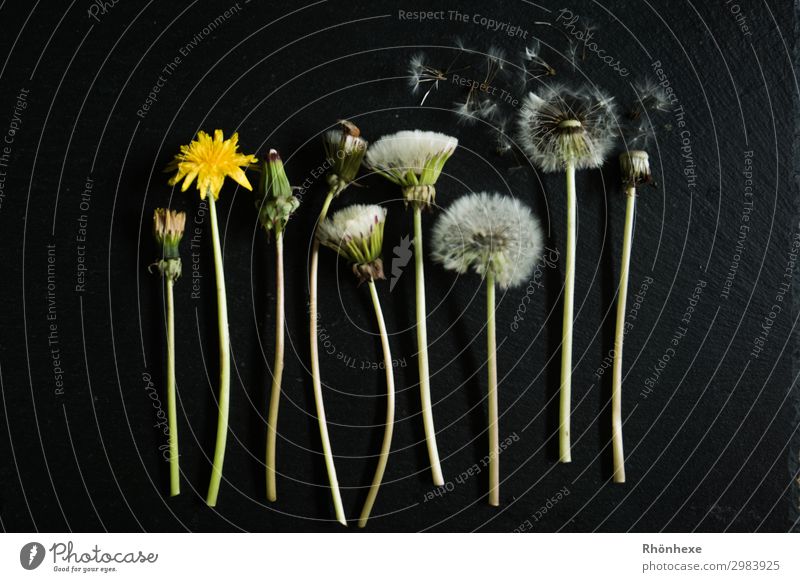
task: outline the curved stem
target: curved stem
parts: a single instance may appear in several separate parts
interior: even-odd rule
[[[575,171],[574,163],[569,161],[566,168],[567,205],[566,269],[563,314],[563,327],[561,373],[560,405],[559,449],[561,462],[571,462],[570,426],[571,404],[572,342],[572,337],[574,302],[575,267],[576,225],[576,204]]]
[[[380,333],[385,365],[387,389],[387,407],[384,437],[375,474],[358,522],[358,527],[365,527],[378,493],[389,457],[393,432],[395,401],[395,396],[392,361],[388,337],[374,281],[370,279],[369,284],[371,296]]]
[[[622,425],[622,365],[625,319],[633,227],[636,198],[635,187],[631,186],[626,190],[627,200],[622,252],[620,280],[618,295],[616,325],[611,403],[612,423],[613,477],[614,483],[625,483],[624,455]]]
[[[499,444],[499,426],[497,377],[495,306],[495,284],[494,275],[490,273],[486,275],[487,341],[488,393],[489,423],[488,429],[489,437],[489,504],[493,506],[499,506],[500,477],[499,458],[500,453]]]
[[[337,521],[343,525],[347,525],[340,493],[328,432],[324,407],[320,372],[317,329],[317,280],[319,245],[315,231],[310,260],[309,290],[310,294],[309,318],[310,330],[310,351],[312,382],[323,453],[328,474],[334,508]],[[317,227],[326,218],[329,207],[333,198],[337,194],[337,189],[331,189],[326,198],[317,223]]]
[[[420,387],[422,416],[433,481],[436,486],[444,485],[444,481],[436,441],[436,433],[433,420],[429,373],[426,316],[423,243],[422,238],[421,205],[414,204],[414,244],[416,287],[416,307],[419,383]]]
[[[219,337],[219,406],[217,433],[211,478],[206,499],[207,504],[212,507],[216,506],[222,474],[228,428],[230,389],[230,349],[226,293],[220,238],[214,197],[210,192],[206,197],[209,206],[216,277]]]
[[[268,417],[266,453],[266,472],[267,500],[272,501],[277,500],[276,481],[276,453],[277,425],[281,391],[281,385],[284,366],[284,323],[285,319],[284,296],[283,236],[283,232],[280,228],[275,230],[276,268],[276,310],[275,333],[275,350],[272,383]]]
[[[180,478],[177,417],[176,398],[175,349],[173,279],[167,275],[166,279],[167,323],[167,401],[169,432],[170,469],[170,496],[177,496],[180,492]]]

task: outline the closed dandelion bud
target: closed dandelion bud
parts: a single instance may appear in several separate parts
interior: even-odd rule
[[[260,199],[256,201],[256,206],[259,210],[259,219],[261,224],[267,232],[275,231],[283,231],[291,215],[299,207],[299,200],[294,196],[283,166],[282,160],[276,150],[271,149],[263,164],[259,191]]]
[[[326,132],[323,136],[323,143],[326,155],[326,159],[331,168],[331,172],[327,178],[329,185],[337,190],[337,194],[355,179],[366,152],[368,143],[361,137],[359,128],[351,122],[346,120],[340,120],[337,127]]]
[[[456,138],[437,132],[414,130],[402,131],[381,138],[368,149],[365,160],[367,166],[403,188],[403,194],[406,204],[427,208],[435,202],[435,185],[443,169],[444,165],[456,149],[458,142]]]
[[[643,184],[648,184],[652,182],[652,176],[650,171],[649,158],[647,152],[640,150],[631,150],[620,154],[619,158],[623,184],[629,187],[634,187]]]
[[[342,209],[320,223],[317,233],[319,243],[335,251],[353,265],[353,272],[361,282],[377,279],[385,279],[381,257],[384,225],[387,213],[386,209],[376,205],[360,205],[356,204]]]
[[[179,245],[184,232],[186,216],[184,212],[180,212],[170,209],[158,208],[154,211],[153,224],[154,237],[161,250],[161,258],[156,264],[162,276],[166,276],[175,281],[181,276],[181,261],[179,251]]]

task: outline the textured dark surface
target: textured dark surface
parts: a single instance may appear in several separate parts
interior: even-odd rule
[[[311,232],[325,189],[310,173],[323,162],[319,134],[338,118],[354,119],[368,140],[398,129],[417,127],[453,133],[462,142],[436,189],[442,207],[466,190],[506,190],[526,200],[544,221],[551,249],[564,248],[564,179],[495,153],[488,125],[462,125],[449,108],[463,92],[446,82],[420,108],[405,79],[409,57],[422,49],[432,64],[444,67],[453,59],[456,36],[475,52],[504,47],[511,72],[495,82],[516,98],[523,96],[514,66],[532,37],[539,37],[560,81],[594,83],[616,96],[622,110],[633,101],[632,80],[655,75],[652,63],[659,61],[685,115],[682,128],[675,112],[660,116],[658,139],[649,147],[658,188],[645,190],[639,200],[630,287],[631,298],[652,278],[634,327],[626,337],[625,428],[628,484],[610,484],[609,413],[610,373],[594,376],[611,348],[624,203],[615,162],[578,176],[580,223],[575,334],[573,464],[555,463],[562,268],[545,268],[519,330],[510,328],[526,288],[502,294],[498,315],[502,437],[519,437],[502,454],[501,508],[486,505],[487,471],[459,478],[485,455],[484,295],[476,276],[455,277],[428,263],[428,299],[435,414],[448,491],[435,497],[427,469],[416,384],[412,270],[380,290],[398,368],[397,426],[393,451],[369,530],[533,531],[786,531],[797,527],[798,409],[794,384],[792,291],[783,291],[792,242],[800,233],[796,209],[795,9],[789,1],[741,2],[747,35],[726,3],[584,2],[567,7],[583,22],[593,21],[598,48],[619,59],[630,74],[623,78],[587,50],[574,72],[558,53],[568,47],[556,4],[458,2],[467,24],[453,19],[421,23],[398,19],[398,10],[419,10],[422,6],[382,2],[296,4],[240,1],[234,13],[206,36],[202,29],[235,4],[223,1],[182,5],[122,2],[90,18],[90,5],[2,4],[0,134],[19,124],[8,155],[0,214],[4,274],[0,292],[2,414],[0,418],[0,518],[4,530],[79,531],[334,531],[306,363],[306,262]],[[239,131],[244,152],[280,149],[294,185],[312,179],[287,235],[287,356],[280,424],[278,502],[266,505],[263,479],[264,419],[273,341],[274,257],[257,225],[251,194],[228,184],[220,199],[234,362],[230,435],[223,487],[216,512],[204,506],[216,417],[216,315],[209,231],[197,249],[201,281],[199,299],[192,299],[190,235],[183,245],[185,277],[176,285],[183,495],[167,500],[168,474],[158,448],[166,443],[145,385],[148,374],[163,399],[162,302],[158,280],[146,272],[156,253],[149,232],[153,208],[170,203],[199,219],[197,193],[171,193],[161,169],[197,129]],[[324,250],[320,268],[321,324],[330,340],[321,357],[328,417],[348,517],[357,516],[374,467],[384,411],[382,371],[357,369],[380,355],[366,288],[357,288],[348,270]],[[370,176],[335,203],[386,202],[389,209],[384,258],[412,227],[395,187]],[[698,280],[706,283],[686,331],[648,398],[640,394],[681,323]],[[163,70],[197,34],[202,36],[171,73],[146,116],[136,115]],[[521,27],[528,39],[492,32],[472,20],[476,13]],[[56,324],[65,394],[56,394],[49,324]],[[745,155],[753,151],[754,204],[744,223]],[[55,245],[53,286],[56,320],[48,321],[48,245]],[[774,304],[781,306],[758,358],[750,353]],[[80,245],[85,245],[86,290],[75,292]],[[464,77],[479,76],[480,60],[464,58]],[[16,94],[29,90],[20,121],[14,121]],[[93,182],[88,208],[80,208],[87,177]],[[86,215],[86,242],[77,241],[80,215]],[[722,292],[737,254],[729,297]],[[736,251],[742,225],[748,226],[741,253]]]

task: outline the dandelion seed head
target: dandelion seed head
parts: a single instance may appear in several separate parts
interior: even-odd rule
[[[515,198],[497,193],[480,192],[464,196],[455,201],[436,222],[432,236],[432,258],[447,269],[463,274],[471,270],[482,277],[493,274],[499,286],[503,289],[521,284],[529,279],[543,249],[543,233],[538,221],[527,206]]]
[[[380,138],[368,148],[365,159],[366,165],[394,182],[403,186],[431,185],[436,183],[444,164],[454,152],[458,144],[456,138],[438,132],[415,130],[399,132]]]
[[[552,85],[537,93],[531,92],[523,101],[518,118],[518,135],[521,146],[534,163],[546,172],[562,171],[568,162],[573,162],[577,170],[600,167],[612,148],[616,136],[617,120],[613,99],[598,90],[572,89],[557,85]]]
[[[320,244],[335,251],[353,265],[353,272],[363,281],[371,279],[384,279],[381,258],[384,225],[387,213],[386,209],[377,205],[365,205],[357,204],[343,208],[321,222],[317,230],[317,238]]]

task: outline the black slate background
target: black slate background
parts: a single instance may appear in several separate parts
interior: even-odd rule
[[[287,360],[280,422],[278,503],[265,504],[263,476],[265,412],[273,343],[273,251],[257,228],[251,193],[227,185],[220,199],[233,352],[231,427],[223,487],[216,511],[204,506],[216,418],[216,315],[209,231],[202,231],[200,299],[192,299],[189,242],[183,242],[185,276],[176,287],[183,495],[171,501],[154,407],[145,390],[145,375],[163,392],[162,297],[157,279],[146,272],[156,253],[149,234],[152,209],[169,203],[200,219],[197,193],[172,192],[160,170],[197,129],[239,131],[244,152],[282,151],[291,181],[299,186],[323,160],[319,135],[338,118],[353,119],[369,140],[398,129],[417,127],[453,133],[461,142],[437,188],[442,207],[467,190],[509,190],[533,206],[546,226],[550,248],[563,249],[564,179],[494,153],[488,126],[460,124],[450,108],[460,92],[445,84],[420,108],[405,79],[408,58],[423,49],[432,63],[447,66],[459,37],[476,52],[500,45],[514,64],[532,36],[542,39],[559,81],[595,83],[616,96],[621,106],[633,100],[631,81],[652,74],[652,63],[659,60],[683,108],[697,175],[696,186],[688,187],[675,115],[661,116],[657,141],[649,148],[658,185],[640,196],[631,277],[631,298],[647,276],[653,279],[626,345],[625,431],[629,481],[624,487],[610,484],[609,376],[593,377],[611,346],[624,204],[614,159],[602,170],[578,174],[580,224],[575,335],[573,464],[555,463],[562,269],[547,268],[519,331],[509,328],[526,289],[509,290],[497,306],[503,436],[520,437],[502,454],[502,507],[486,505],[486,470],[466,480],[457,478],[485,455],[483,292],[476,276],[454,277],[428,264],[429,329],[436,419],[445,475],[454,487],[433,501],[419,414],[413,322],[413,278],[410,267],[393,290],[379,286],[398,367],[397,427],[390,462],[369,531],[512,531],[527,523],[536,531],[788,531],[798,525],[798,401],[793,368],[795,311],[789,291],[758,359],[749,354],[778,293],[798,226],[796,209],[795,8],[789,1],[740,2],[752,34],[744,36],[724,2],[458,2],[458,10],[516,24],[529,32],[527,41],[452,20],[422,23],[398,20],[398,10],[453,9],[454,4],[371,2],[247,2],[183,58],[143,120],[136,114],[164,66],[211,21],[235,4],[231,0],[183,3],[118,3],[92,20],[89,2],[2,5],[0,130],[5,136],[20,89],[31,91],[12,147],[0,213],[4,274],[0,291],[2,410],[0,421],[0,525],[6,531],[341,531],[332,519],[307,370],[306,267],[309,238],[325,189],[313,179],[287,235]],[[370,362],[381,355],[366,289],[356,287],[347,269],[324,250],[320,273],[322,324],[334,354],[321,356],[328,416],[348,516],[358,516],[381,438],[383,373],[348,368],[341,357]],[[596,24],[595,41],[631,72],[621,78],[589,51],[574,72],[557,53],[566,49],[566,35],[553,24],[562,7]],[[361,189],[350,188],[335,205],[371,201],[389,205],[384,258],[412,227],[394,186],[369,176]],[[707,283],[688,330],[650,398],[640,396],[644,382],[665,351],[698,279]],[[742,222],[744,151],[753,150],[755,194],[750,226],[729,298],[721,296]],[[66,392],[56,395],[48,335],[47,251],[55,244],[57,327]],[[78,216],[88,215],[86,290],[75,292]],[[79,208],[87,176],[94,180],[89,210]],[[513,72],[497,83],[522,97]]]

